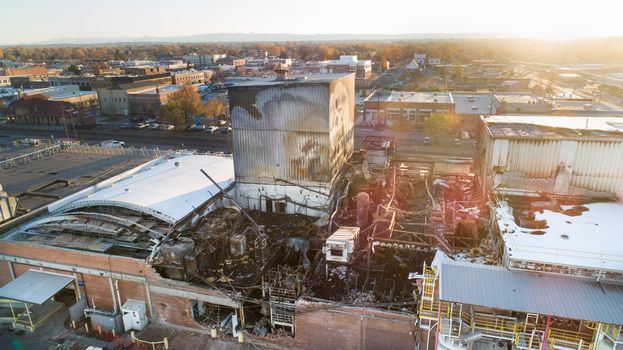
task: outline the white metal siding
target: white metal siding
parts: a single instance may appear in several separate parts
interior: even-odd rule
[[[562,162],[572,167],[571,185],[580,188],[592,191],[612,193],[616,195],[623,192],[623,142],[603,141],[547,140],[494,139],[486,143],[487,149],[484,159],[489,162],[485,165],[485,173],[490,176],[494,174],[494,167],[501,166],[504,172],[512,172],[520,174],[527,179],[546,179],[551,180],[555,178],[558,165]]]

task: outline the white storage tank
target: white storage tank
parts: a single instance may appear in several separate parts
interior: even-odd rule
[[[122,313],[124,327],[126,331],[133,330],[141,330],[148,324],[148,320],[146,316],[146,305],[144,301],[128,299],[122,307],[121,309]]]

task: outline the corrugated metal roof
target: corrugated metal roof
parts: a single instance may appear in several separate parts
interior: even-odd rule
[[[83,191],[54,203],[49,206],[50,211],[57,213],[90,206],[110,206],[127,208],[150,214],[172,224],[180,220],[217,194],[219,190],[199,170],[204,169],[222,188],[228,187],[234,180],[233,160],[228,157],[205,155],[184,155],[151,163],[117,176],[114,181],[107,180]]]
[[[0,288],[0,298],[7,298],[13,300],[35,304],[41,304],[48,300],[73,281],[75,277],[36,271],[28,271],[12,281]]]
[[[440,285],[439,290],[440,300],[523,312],[529,312],[581,320],[586,320],[616,324],[623,324],[623,286],[573,278],[549,276],[526,272],[510,271],[503,267],[454,262],[441,264],[439,276]]]

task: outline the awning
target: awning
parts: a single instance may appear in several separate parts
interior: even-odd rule
[[[68,285],[74,281],[74,277],[38,271],[28,271],[1,288],[0,289],[0,298],[4,298],[34,304],[42,304]]]
[[[458,262],[445,263],[441,262],[439,276],[439,300],[531,313],[536,313],[580,320],[586,320],[614,324],[623,324],[623,286],[619,285],[565,276],[542,275],[537,273],[509,270],[504,267]]]

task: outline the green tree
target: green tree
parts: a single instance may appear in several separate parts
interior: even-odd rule
[[[81,75],[81,69],[77,66],[73,64],[66,69],[70,72],[74,73],[76,75]]]
[[[170,95],[167,104],[161,107],[160,112],[160,116],[166,123],[175,125],[177,130],[182,130],[187,123],[186,120],[188,117],[206,114],[205,106],[202,105],[199,95],[193,87],[189,86],[185,86],[178,91]]]
[[[428,116],[424,124],[424,130],[426,134],[438,137],[438,136],[451,134],[455,132],[458,126],[458,122],[455,116],[446,113],[438,112],[434,112]]]

